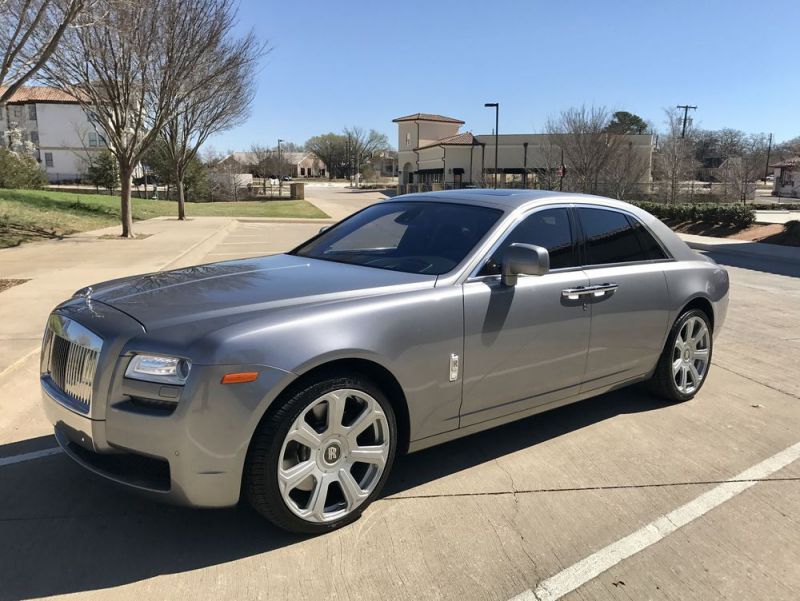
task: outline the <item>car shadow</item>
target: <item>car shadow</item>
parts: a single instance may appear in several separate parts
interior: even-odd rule
[[[780,260],[763,258],[755,256],[746,256],[732,252],[725,252],[726,245],[720,245],[720,251],[698,251],[708,256],[718,263],[724,265],[751,270],[760,271],[772,274],[793,277],[800,277],[800,247],[796,247],[797,258],[794,260]],[[737,251],[741,249],[741,245],[730,245],[733,251]]]
[[[245,506],[222,510],[198,510],[167,506],[140,497],[86,472],[62,454],[0,466],[0,579],[0,601],[7,601],[96,590],[128,584],[157,576],[185,572],[267,553],[307,539],[278,530]],[[632,387],[496,428],[398,459],[383,496],[393,495],[582,428],[621,414],[654,410],[665,406],[638,387]],[[54,447],[54,438],[48,436],[0,447],[0,458]]]

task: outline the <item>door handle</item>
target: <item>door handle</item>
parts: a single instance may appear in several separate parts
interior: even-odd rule
[[[579,286],[577,287],[564,289],[561,293],[562,297],[571,300],[578,300],[582,296],[592,293],[592,287]]]
[[[619,286],[615,283],[604,283],[604,284],[589,286],[579,286],[577,287],[564,289],[561,293],[563,298],[570,300],[577,300],[584,296],[591,296],[597,298],[602,297],[612,292],[616,291]]]
[[[606,283],[590,287],[595,297],[602,297],[613,292],[617,290],[619,286],[615,283]]]

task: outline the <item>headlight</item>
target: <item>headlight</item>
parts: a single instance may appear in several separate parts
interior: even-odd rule
[[[160,356],[140,354],[133,357],[126,370],[125,377],[138,380],[179,385],[183,385],[187,380],[191,367],[191,363],[185,359],[174,357]]]

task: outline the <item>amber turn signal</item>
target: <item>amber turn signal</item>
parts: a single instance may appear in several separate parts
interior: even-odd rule
[[[221,384],[229,384],[253,382],[258,378],[259,372],[237,372],[235,373],[229,373],[224,375],[221,380]]]

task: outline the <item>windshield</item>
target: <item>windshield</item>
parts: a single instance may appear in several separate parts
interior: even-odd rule
[[[291,253],[299,256],[412,273],[438,275],[449,272],[458,265],[501,216],[500,210],[468,205],[426,202],[385,202],[371,206],[296,249]]]

